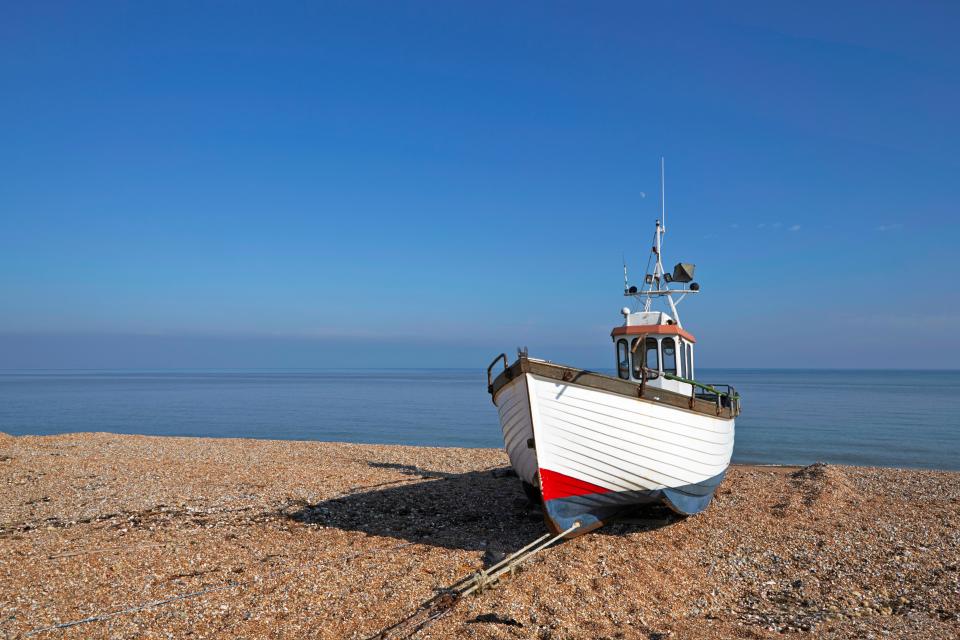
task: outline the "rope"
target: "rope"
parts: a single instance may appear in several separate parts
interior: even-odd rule
[[[371,638],[386,639],[391,632],[405,625],[412,627],[405,635],[397,637],[409,638],[434,621],[447,614],[460,598],[475,592],[479,592],[496,584],[505,573],[512,573],[515,569],[541,551],[581,526],[577,521],[573,526],[556,535],[545,534],[487,569],[478,571],[443,589],[435,596],[421,604],[413,614],[376,634]],[[247,586],[248,582],[231,582],[221,585],[149,602],[135,606],[67,622],[34,629],[24,632],[25,636],[66,629],[81,625],[108,620],[126,614],[135,613],[167,604],[212,593]],[[368,552],[341,555],[338,559],[357,556]],[[396,549],[413,545],[413,542],[390,548]],[[270,572],[271,577],[287,571]],[[332,563],[321,563],[322,567]]]
[[[211,593],[249,586],[249,581],[240,582],[231,581],[227,583],[202,589],[198,591],[177,595],[110,612],[95,615],[85,618],[34,629],[24,632],[24,636],[66,629],[80,625],[103,621],[126,614],[134,613]],[[326,562],[317,564],[318,568],[327,567],[337,562],[380,551],[390,551],[411,546],[415,543],[410,542],[390,547],[373,549],[341,555]],[[272,578],[291,573],[294,569],[275,570],[268,573],[265,578]]]
[[[580,522],[576,522],[572,527],[552,537],[545,536],[535,541],[496,565],[486,570],[480,570],[472,576],[472,580],[468,579],[467,586],[459,593],[458,597],[462,597],[474,592],[479,592],[497,582],[501,576],[507,573],[512,573],[515,569],[541,551],[581,526]],[[540,542],[544,537],[548,538],[545,542]]]
[[[454,583],[420,605],[415,611],[405,618],[383,629],[369,638],[369,640],[386,640],[390,638],[405,639],[411,638],[428,625],[449,613],[460,599],[472,593],[477,593],[496,584],[505,573],[512,573],[515,569],[541,551],[581,526],[581,522],[576,522],[573,526],[562,532],[555,535],[545,534],[487,569],[478,571]]]
[[[28,636],[40,633],[64,629],[88,623],[102,621],[125,614],[138,612],[173,602],[195,597],[209,593],[231,589],[242,586],[242,583],[230,583],[224,585],[154,601],[137,606],[73,621],[27,631],[24,635]]]

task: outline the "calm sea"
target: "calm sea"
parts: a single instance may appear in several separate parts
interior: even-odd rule
[[[496,411],[486,392],[485,373],[475,370],[252,370],[136,372],[82,371],[0,372],[0,431],[16,435],[90,431],[162,435],[299,439],[443,446],[502,447]],[[960,470],[960,372],[923,371],[701,370],[703,381],[734,384],[743,397],[743,414],[738,420],[734,459],[739,462],[807,464],[816,461],[851,464]]]

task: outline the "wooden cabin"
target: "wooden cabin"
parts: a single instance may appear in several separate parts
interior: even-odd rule
[[[651,386],[687,395],[691,393],[691,386],[685,382],[667,377],[662,374],[691,380],[695,379],[694,358],[695,337],[680,327],[667,313],[660,311],[643,311],[631,313],[627,307],[622,310],[625,320],[624,325],[615,327],[611,333],[615,346],[617,376],[622,379],[645,382]]]

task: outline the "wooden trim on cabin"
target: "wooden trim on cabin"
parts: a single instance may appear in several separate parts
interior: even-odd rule
[[[679,409],[722,419],[733,419],[738,413],[731,407],[719,407],[716,402],[660,389],[586,370],[578,369],[544,361],[535,361],[521,355],[515,362],[504,370],[490,385],[490,392],[494,401],[498,392],[517,377],[529,373],[564,383],[600,390],[648,402],[669,405]]]
[[[632,325],[615,327],[611,332],[611,336],[630,335],[637,335],[654,334],[659,335],[663,334],[668,335],[678,335],[693,343],[697,342],[693,335],[676,325]]]

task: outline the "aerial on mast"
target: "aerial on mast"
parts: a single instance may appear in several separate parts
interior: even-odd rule
[[[664,232],[666,231],[665,218],[665,163],[664,158],[662,155],[660,159],[661,169],[660,173],[661,181],[661,222]]]
[[[690,263],[677,263],[672,273],[667,273],[663,267],[662,256],[662,238],[666,231],[665,218],[665,161],[661,155],[660,164],[661,202],[661,217],[656,221],[654,241],[651,251],[651,259],[654,268],[645,274],[644,282],[639,289],[635,286],[628,286],[627,279],[626,265],[624,261],[625,290],[624,295],[635,298],[642,303],[643,311],[650,311],[654,297],[665,297],[674,320],[678,326],[682,327],[676,306],[690,293],[699,292],[699,285],[693,281],[695,265]],[[679,283],[679,287],[671,288],[672,283]],[[680,297],[674,299],[675,294]],[[685,283],[690,283],[688,288]]]

